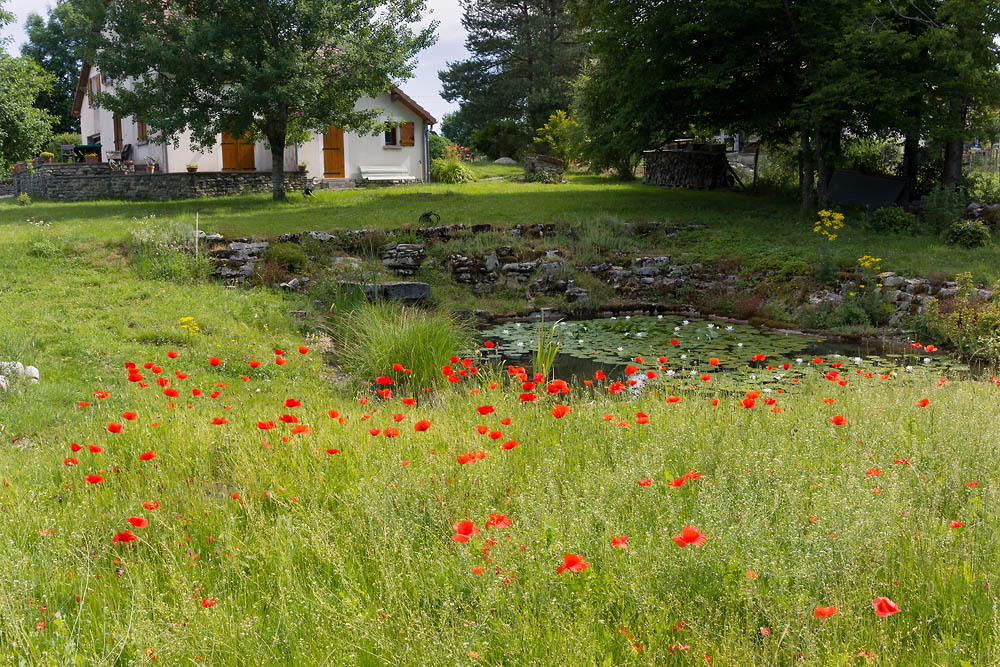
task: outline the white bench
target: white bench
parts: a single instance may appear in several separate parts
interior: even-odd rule
[[[369,181],[415,181],[416,179],[412,177],[406,167],[398,166],[360,166],[362,180]]]

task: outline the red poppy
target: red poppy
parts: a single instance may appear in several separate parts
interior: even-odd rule
[[[489,414],[495,412],[495,407],[488,405],[483,405],[476,408],[477,412],[481,415]]]
[[[405,419],[405,415],[398,413],[393,413],[392,415],[392,419],[397,422],[401,422]]]
[[[382,398],[386,399],[390,399],[392,396],[392,390],[387,388],[388,389],[378,389],[377,392]]]
[[[140,461],[148,461],[154,459],[156,456],[153,451],[146,451],[148,452],[141,453],[138,457]]]
[[[926,407],[929,403],[929,399],[925,398],[922,399],[916,402],[916,406],[919,407]]]
[[[701,545],[705,543],[706,539],[706,535],[702,533],[694,526],[685,526],[681,531],[680,536],[673,536],[674,542],[680,547],[684,547],[690,545]]]
[[[291,433],[296,435],[301,434],[310,433],[312,428],[305,424],[297,424],[291,428]]]
[[[376,382],[381,385],[386,386],[391,385],[393,382],[392,378],[387,376],[381,376],[376,378]]]
[[[269,430],[275,428],[275,423],[272,421],[257,421],[256,424],[257,428],[261,430]]]
[[[76,443],[71,443],[70,447],[73,452],[77,452],[81,450],[82,446]]]
[[[143,508],[147,510],[156,510],[159,506],[158,502],[154,501],[147,501],[142,504]]]
[[[217,603],[217,599],[214,597],[210,598],[203,598],[201,602],[202,607],[207,609],[213,607]]]
[[[969,482],[964,484],[968,487],[976,487],[981,482],[977,481],[972,481],[974,482]]]
[[[210,357],[208,361],[209,364],[214,367],[221,365],[221,360],[216,357]]]
[[[894,462],[898,464],[907,465],[911,465],[911,463],[908,459],[904,458],[900,457],[902,458],[897,458]]]
[[[518,442],[515,440],[508,440],[501,445],[501,449],[508,450],[512,449],[518,445]]]
[[[249,365],[252,369],[256,369],[260,366],[260,362],[255,360],[251,360],[249,361]]]
[[[401,401],[404,405],[408,406],[412,406],[416,405],[416,401],[417,402],[415,398],[402,398]]]
[[[488,437],[491,439],[498,440],[502,438],[503,436],[502,432],[494,430],[488,433]]]
[[[949,524],[950,528],[956,529],[964,525],[964,523],[960,521],[956,520],[952,520]]]
[[[228,424],[228,422],[225,418],[219,417],[215,417],[210,421],[211,425],[223,425]]]
[[[427,431],[431,426],[431,422],[425,419],[417,421],[414,425],[414,431],[418,432]]]
[[[643,487],[647,487],[651,486],[652,482],[653,481],[649,478],[645,479],[642,479],[638,480],[638,485]]]
[[[297,351],[301,354],[305,354],[309,352],[309,347],[305,346],[299,346]]]
[[[869,476],[877,476],[882,474],[882,472],[879,468],[875,467],[876,468],[870,468],[866,471],[866,475]]]
[[[168,351],[167,354],[168,358],[173,359],[179,358],[178,357],[178,353],[173,351]]]
[[[106,428],[109,432],[117,434],[122,432],[123,427],[119,424],[115,423],[109,423]]]
[[[301,405],[300,401],[292,398],[284,400],[284,407],[289,408],[300,407]]]
[[[137,528],[145,528],[148,524],[148,520],[142,517],[135,516],[131,516],[126,519],[131,525]]]
[[[478,536],[479,533],[478,529],[472,521],[466,520],[464,521],[460,521],[453,525],[454,532],[451,539],[456,542],[463,543],[468,542],[471,536]]]
[[[846,420],[843,416],[837,415],[829,419],[830,423],[836,426],[840,426],[846,424]]]
[[[884,597],[876,597],[872,602],[875,613],[878,617],[887,617],[900,611],[900,608],[892,601],[888,598]]]
[[[649,417],[644,413],[640,412],[636,414],[636,423],[642,425],[650,423]]]
[[[499,420],[499,423],[502,425],[507,426],[511,424],[512,420],[511,418],[504,418]]]
[[[179,398],[179,393],[176,389],[168,388],[163,391],[164,395],[170,398]]]
[[[285,414],[279,417],[279,421],[284,423],[293,424],[298,423],[298,418],[293,415]]]
[[[327,454],[334,455],[342,453],[337,449],[333,448],[328,448],[325,450]]]
[[[64,466],[75,466],[79,463],[77,459],[73,457],[68,457],[63,460]]]
[[[399,434],[399,430],[394,427],[388,427],[383,430],[383,435],[386,437],[397,437]]]
[[[371,436],[377,436],[382,431],[378,428],[372,427],[368,431]]]
[[[556,404],[550,412],[556,419],[564,417],[567,414],[572,411],[568,406],[560,404]]]
[[[512,524],[512,520],[508,518],[506,514],[489,514],[489,518],[485,525],[485,529],[498,528],[504,528]]]
[[[284,358],[279,356],[275,358],[275,364],[281,366],[279,365],[284,365],[285,361],[285,359]]]
[[[569,570],[575,573],[581,572],[589,567],[589,563],[582,560],[579,555],[571,553],[565,553],[562,565],[558,566],[556,570],[559,573]]]
[[[746,398],[742,399],[740,403],[742,407],[749,409],[754,408],[755,404],[755,400],[752,398]]]
[[[835,606],[817,606],[814,610],[814,617],[820,619],[824,619],[828,618],[833,615],[839,613]]]
[[[611,546],[625,549],[629,548],[626,542],[629,536],[623,535],[619,537],[612,536],[611,541]]]
[[[98,484],[103,482],[104,478],[102,475],[90,474],[85,477],[85,481],[90,484]]]
[[[685,485],[687,481],[687,477],[682,477],[674,479],[670,482],[670,486],[674,488],[678,488],[681,486]]]
[[[536,401],[537,397],[535,394],[529,392],[527,393],[521,393],[518,398],[523,402],[531,402]]]
[[[86,407],[90,405],[90,402],[86,401],[79,401],[78,404],[81,407]]]
[[[103,448],[95,444],[89,443],[88,442],[87,448],[88,446],[88,450],[92,453],[99,453],[103,452]]]
[[[138,540],[137,536],[127,529],[126,531],[119,532],[115,533],[112,539],[112,544],[119,543],[119,542],[124,543],[130,542]]]

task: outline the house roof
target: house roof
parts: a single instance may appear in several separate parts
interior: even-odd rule
[[[91,70],[91,66],[88,62],[84,61],[81,68],[76,87],[71,115],[74,117],[79,117],[82,108],[83,100],[87,90]]]
[[[412,111],[425,122],[429,124],[434,124],[438,121],[426,110],[399,88],[395,86],[390,93],[390,97],[393,102],[398,102]],[[72,111],[72,116],[79,117],[87,89],[91,71],[90,63],[83,61],[76,87]]]

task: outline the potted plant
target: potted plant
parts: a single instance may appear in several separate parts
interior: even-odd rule
[[[89,152],[84,155],[85,163],[97,163],[99,159],[98,153],[94,152]]]
[[[54,154],[50,152],[43,152],[39,154],[44,163],[51,163],[54,157]]]
[[[146,174],[154,174],[157,164],[156,159],[151,156],[147,156],[145,159],[146,165]]]
[[[197,172],[198,168],[198,164],[194,163],[192,164],[186,164],[186,168],[188,172],[189,173],[193,173]]]
[[[308,166],[306,162],[300,162],[298,165],[298,170],[301,172],[305,172]]]

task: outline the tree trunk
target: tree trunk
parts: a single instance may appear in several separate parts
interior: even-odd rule
[[[268,137],[271,150],[272,166],[272,197],[273,201],[283,201],[286,197],[284,183],[284,159],[285,139],[284,135],[278,136]]]
[[[919,153],[919,134],[912,133],[905,136],[904,142],[902,162],[900,168],[900,174],[906,181],[903,199],[904,203],[910,201],[916,193]]]
[[[754,156],[753,177],[753,186],[755,189],[757,185],[758,173],[758,169],[760,149],[760,141],[759,138],[755,148]]]
[[[962,176],[963,139],[948,140],[945,144],[944,165],[941,181],[943,185],[951,185],[958,182]]]
[[[801,127],[800,132],[799,172],[801,203],[802,211],[805,212],[813,208],[813,194],[814,172],[812,160],[808,130]]]
[[[815,135],[814,146],[816,159],[817,201],[819,205],[825,205],[828,197],[828,191],[827,187],[828,181],[826,153],[827,149],[825,137],[822,131],[817,129]]]

